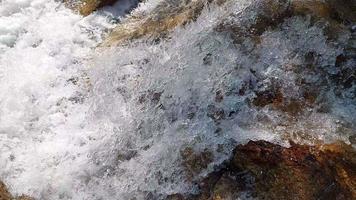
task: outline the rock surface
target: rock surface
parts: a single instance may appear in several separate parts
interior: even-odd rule
[[[178,0],[173,3],[169,1],[163,1],[148,14],[144,15],[134,15],[127,19],[114,30],[103,45],[106,46],[114,46],[124,41],[139,38],[145,36],[151,36],[156,37],[161,36],[173,29],[179,26],[183,26],[195,20],[200,14],[204,6],[210,4],[223,5],[230,0],[198,0],[192,1]],[[334,0],[318,1],[314,1],[294,0],[290,1],[282,0],[279,1],[265,0],[258,2],[262,11],[253,24],[249,29],[249,34],[261,34],[266,30],[281,23],[285,19],[292,16],[311,16],[315,19],[325,19],[332,22],[330,26],[335,28],[338,23],[344,24],[350,24],[356,21],[356,3],[352,0],[346,0],[338,1]],[[235,29],[236,33],[241,33],[240,30]]]
[[[206,2],[201,0],[193,1],[178,0],[174,2],[170,1],[162,1],[150,14],[146,15],[133,15],[117,26],[103,44],[103,46],[114,46],[124,41],[140,38],[144,36],[160,37],[164,37],[167,32],[179,26],[186,24],[198,17]]]
[[[264,141],[251,141],[244,145],[238,145],[235,149],[231,159],[222,165],[214,172],[208,175],[205,179],[198,183],[200,190],[199,195],[187,197],[177,194],[168,197],[167,199],[214,200],[229,200],[236,199],[243,196],[244,198],[273,199],[296,199],[300,200],[323,199],[343,199],[347,200],[356,198],[356,151],[350,146],[343,143],[335,143],[316,146],[300,145],[291,143],[291,147],[287,148],[282,146]]]
[[[18,197],[13,197],[8,190],[5,184],[0,181],[0,200],[34,200],[31,198],[27,196],[23,195],[22,195]]]
[[[107,5],[111,5],[117,1],[118,0],[64,0],[65,4],[71,8],[78,11],[81,14],[85,16],[88,15],[94,11],[99,8]]]

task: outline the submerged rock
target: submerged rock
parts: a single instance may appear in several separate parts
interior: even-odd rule
[[[356,199],[356,151],[350,146],[344,143],[337,143],[314,146],[293,144],[288,148],[264,141],[251,141],[244,145],[237,145],[230,160],[218,167],[216,171],[210,174],[203,180],[199,183],[200,191],[199,195],[187,197],[185,199],[204,200],[208,199],[215,200],[229,200],[241,198],[276,199],[297,199],[301,200],[322,199]],[[167,199],[184,199],[183,195],[175,194]]]

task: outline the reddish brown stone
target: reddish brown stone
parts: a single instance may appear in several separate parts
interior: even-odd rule
[[[336,200],[334,199],[345,200],[356,199],[356,151],[350,146],[343,143],[337,143],[312,146],[295,144],[291,141],[291,147],[287,148],[282,146],[264,141],[251,141],[244,145],[240,145],[235,148],[232,158],[221,166],[218,171],[215,171],[199,183],[201,190],[200,195],[187,197],[185,199],[194,200],[221,200],[236,199],[242,191],[247,192],[253,197],[260,199],[293,199],[304,200],[325,199]]]

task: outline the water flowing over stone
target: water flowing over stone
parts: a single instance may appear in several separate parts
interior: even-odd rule
[[[103,6],[112,4],[116,1],[112,0],[64,0],[64,3],[69,7],[80,12],[83,15],[88,15],[90,14],[97,9]]]
[[[352,0],[331,0],[319,1],[297,0],[161,0],[131,1],[127,0],[111,1],[74,1],[36,0],[1,0],[0,8],[0,178],[7,186],[3,193],[9,198],[25,194],[35,199],[68,199],[79,200],[116,199],[120,200],[187,199],[275,199],[288,196],[287,189],[291,189],[299,199],[330,198],[351,199],[355,197],[355,173],[354,150],[356,143],[356,2]],[[291,188],[283,188],[282,182],[290,182]]]
[[[182,194],[171,195],[166,198],[170,200],[175,199],[205,200],[203,199],[222,200],[245,199],[344,199],[356,199],[356,184],[355,180],[356,170],[356,152],[352,147],[343,143],[338,143],[316,146],[312,146],[300,145],[292,143],[291,147],[287,148],[264,141],[251,141],[244,145],[238,145],[234,150],[231,158],[222,164],[216,171],[211,173],[199,183],[200,189],[199,194],[193,195],[185,198]]]

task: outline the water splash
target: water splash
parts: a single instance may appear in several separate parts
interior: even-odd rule
[[[303,143],[340,140],[348,141],[348,137],[354,133],[355,116],[354,85],[345,89],[331,78],[339,72],[335,64],[353,36],[349,29],[340,36],[337,44],[330,42],[325,33],[325,22],[312,20],[309,16],[286,17],[278,24],[258,33],[249,33],[262,12],[261,1],[228,1],[224,4],[205,6],[198,18],[183,27],[178,27],[165,36],[157,38],[144,37],[120,46],[92,51],[102,40],[102,35],[113,27],[107,15],[98,13],[82,18],[54,1],[37,1],[1,1],[0,35],[1,41],[0,145],[2,153],[0,157],[0,176],[15,193],[24,193],[40,199],[158,199],[172,193],[196,193],[197,189],[187,175],[182,163],[184,159],[182,152],[187,146],[197,152],[211,152],[212,160],[192,178],[199,179],[211,171],[228,157],[235,145],[253,139],[262,139],[287,145],[290,138]],[[134,11],[134,15],[148,15],[161,1],[149,1]],[[318,89],[317,94],[305,95],[314,88]],[[351,60],[343,67],[354,66]],[[16,25],[9,26],[9,19]]]

